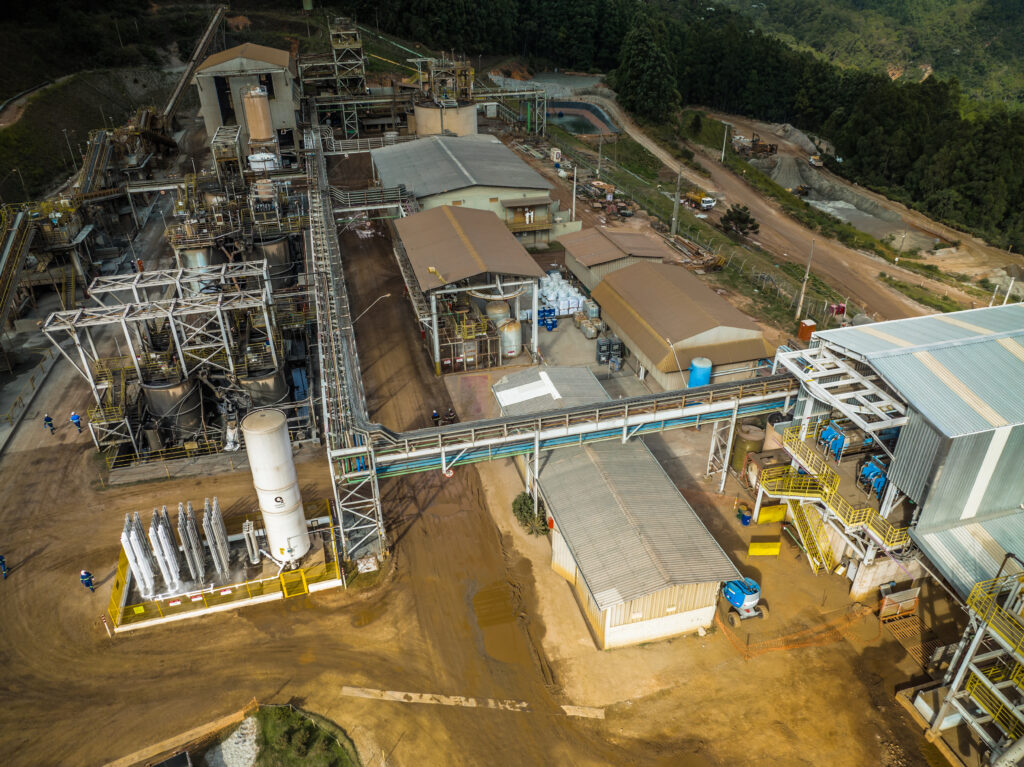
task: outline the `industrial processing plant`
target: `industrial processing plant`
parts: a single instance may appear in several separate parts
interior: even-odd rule
[[[382,763],[683,763],[744,720],[773,744],[749,758],[755,736],[724,739],[707,764],[805,763],[814,743],[828,741],[815,760],[917,766],[918,759],[877,761],[889,744],[925,733],[929,749],[1007,767],[1024,751],[1024,532],[1024,306],[1004,301],[952,313],[879,319],[824,302],[810,319],[801,293],[781,323],[755,318],[761,301],[732,289],[742,264],[718,280],[723,246],[678,229],[680,192],[667,192],[678,170],[658,155],[672,226],[600,176],[609,137],[643,134],[614,110],[560,96],[560,108],[599,112],[611,130],[593,134],[598,167],[589,173],[584,145],[564,149],[550,138],[545,87],[479,71],[483,58],[426,50],[310,4],[294,24],[308,32],[286,51],[217,5],[163,105],[137,108],[124,126],[93,130],[72,178],[48,199],[0,207],[0,355],[12,380],[30,380],[27,402],[16,391],[0,433],[10,500],[0,564],[11,604],[30,617],[5,628],[84,647],[83,680],[52,682],[96,727],[88,675],[117,680],[127,723],[80,758],[31,731],[44,763],[144,764],[225,745],[224,729],[249,721],[261,704],[331,715],[316,732]],[[11,646],[12,690],[30,689],[23,668],[42,676],[38,660]],[[290,749],[312,753],[312,730],[284,730]],[[41,624],[44,607],[62,628]]]

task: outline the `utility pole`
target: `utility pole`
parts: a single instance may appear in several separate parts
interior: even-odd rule
[[[602,161],[603,137],[603,132],[599,137],[599,159],[596,174],[600,180]]]
[[[571,221],[576,221],[576,200],[577,178],[577,167],[574,163],[573,170],[573,179],[572,198]]]
[[[811,263],[813,257],[814,239],[812,239],[810,251],[805,273],[801,287],[798,303],[795,315],[795,320],[799,321],[802,310],[803,303],[805,298],[806,289],[809,278]]]
[[[680,164],[677,176],[673,201],[673,209],[670,232],[673,237],[676,235],[678,227],[678,217],[680,201],[682,174],[682,165]]]
[[[68,137],[68,130],[64,127],[63,131],[69,151],[76,173],[78,172],[78,167],[76,159]]]
[[[725,160],[726,144],[729,132],[730,124],[723,121],[724,132],[723,133],[723,141],[721,153],[721,157],[720,161],[724,166]]]

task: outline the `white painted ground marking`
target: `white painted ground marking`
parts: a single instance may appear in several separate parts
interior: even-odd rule
[[[524,701],[494,699],[382,690],[361,687],[343,686],[341,692],[343,696],[406,703],[415,703],[505,710],[530,713],[529,703]],[[561,707],[567,716],[604,719],[604,709],[565,705]]]

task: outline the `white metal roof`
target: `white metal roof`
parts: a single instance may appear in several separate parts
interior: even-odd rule
[[[814,340],[867,362],[915,409],[946,436],[952,437],[1024,423],[1024,305],[1013,304],[815,332]]]

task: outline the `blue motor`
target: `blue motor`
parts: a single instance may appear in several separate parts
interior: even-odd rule
[[[846,440],[846,436],[842,429],[833,421],[830,421],[826,427],[821,431],[818,437],[818,442],[833,454],[834,458],[837,462],[840,460]]]
[[[885,489],[887,482],[887,465],[882,456],[875,455],[869,458],[861,467],[859,472],[858,481],[864,488],[867,492],[874,492],[876,496],[880,499]]]

